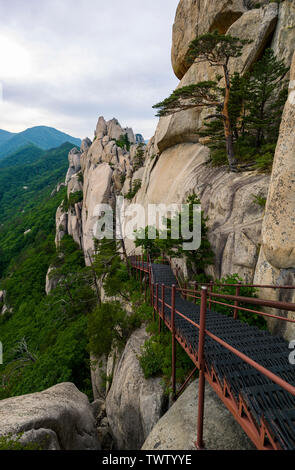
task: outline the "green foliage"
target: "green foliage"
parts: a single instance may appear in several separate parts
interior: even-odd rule
[[[253,199],[254,203],[258,205],[263,208],[265,208],[266,203],[267,199],[266,198],[259,195],[253,195]]]
[[[208,235],[207,220],[202,210],[201,215],[201,244],[198,250],[190,250],[184,249],[184,244],[192,240],[185,240],[181,234],[181,223],[185,224],[184,220],[185,215],[181,212],[179,217],[173,218],[167,218],[163,220],[167,225],[167,230],[160,232],[154,227],[146,227],[137,231],[135,245],[144,249],[145,253],[149,252],[152,258],[159,257],[163,252],[166,256],[177,257],[181,257],[185,258],[189,270],[193,277],[204,272],[205,267],[213,263],[214,255],[208,240]],[[194,193],[188,197],[187,202],[189,206],[189,227],[191,230],[194,216],[194,206],[201,204],[199,199]],[[180,236],[177,238],[173,238],[172,228],[173,220],[179,223],[179,232]],[[154,232],[153,238],[148,234]],[[164,234],[166,238],[164,240]]]
[[[82,201],[83,201],[83,191],[77,191],[73,193],[70,193],[69,197],[66,196],[63,202],[63,211],[66,212],[70,209],[74,207],[75,205],[76,204]]]
[[[193,108],[208,108],[212,107],[217,109],[218,113],[207,117],[206,119],[217,117],[222,120],[224,127],[224,131],[223,135],[226,142],[226,152],[230,170],[236,170],[236,164],[233,143],[233,131],[228,106],[231,91],[230,82],[230,74],[228,66],[230,58],[236,58],[241,56],[243,47],[251,42],[227,35],[219,34],[217,30],[212,33],[209,33],[199,36],[190,43],[188,51],[185,58],[189,66],[195,63],[206,62],[214,67],[222,67],[223,71],[224,84],[223,88],[218,87],[218,83],[222,77],[216,76],[216,81],[207,81],[189,85],[175,90],[168,98],[154,106],[158,110],[158,116],[164,116]]]
[[[13,154],[1,160],[0,161],[0,168],[13,167],[19,165],[23,166],[24,165],[31,164],[36,161],[40,159],[45,153],[45,151],[32,144],[28,144],[17,151]]]
[[[1,207],[0,224],[4,224],[9,221],[16,226],[21,222],[23,215],[27,213],[35,207],[37,203],[41,203],[44,199],[48,197],[58,182],[63,179],[68,167],[68,152],[74,147],[70,144],[64,144],[60,148],[43,152],[40,158],[36,160],[32,157],[33,163],[18,164],[12,167],[6,167],[0,170],[0,201]],[[17,156],[18,162],[21,158]],[[28,161],[28,156],[24,158]],[[1,232],[0,237],[2,238]]]
[[[20,441],[22,437],[23,433],[20,433],[20,434],[16,436],[8,435],[4,436],[0,436],[0,451],[4,450],[5,451],[29,450],[30,451],[42,450],[42,446],[41,445],[36,443],[31,442],[33,443],[22,444]]]
[[[103,355],[107,355],[111,352],[112,346],[121,348],[125,344],[126,330],[128,327],[128,321],[126,312],[124,311],[119,302],[108,302],[96,307],[93,312],[89,315],[88,324],[89,349],[96,357],[100,357]]]
[[[84,180],[83,174],[82,171],[78,174],[78,181],[83,184]]]
[[[267,49],[260,61],[255,64],[249,78],[248,84],[249,88],[249,96],[246,105],[248,112],[245,118],[245,122],[248,132],[254,135],[256,147],[260,147],[263,144],[277,141],[282,110],[287,98],[286,89],[279,91],[280,82],[289,70],[284,64],[284,60],[277,60],[272,49]]]
[[[220,293],[228,295],[236,295],[236,289],[235,285],[242,281],[238,274],[233,274],[225,277],[220,280],[216,280],[213,292]],[[239,311],[238,316],[239,320],[244,323],[255,326],[264,330],[268,327],[265,320],[261,315]],[[244,297],[257,297],[257,291],[255,288],[244,286],[240,286],[240,295]],[[223,314],[227,316],[233,316],[233,309],[222,305],[216,304],[212,304],[212,309]],[[260,307],[254,306],[251,307],[249,304],[241,304],[240,306],[247,308],[253,308],[258,311]],[[223,287],[222,288],[221,284],[234,284],[233,286]],[[234,302],[230,300],[227,300],[224,302],[229,304],[234,305]]]
[[[13,309],[13,315],[7,318],[1,318],[1,339],[5,349],[4,365],[1,369],[1,379],[5,385],[0,390],[1,398],[40,391],[63,381],[72,381],[82,390],[91,396],[89,361],[87,350],[87,319],[86,314],[93,309],[95,299],[93,291],[88,284],[90,279],[84,275],[81,256],[75,256],[73,248],[65,250],[64,257],[64,265],[59,268],[65,277],[56,288],[46,297],[44,290],[46,272],[53,255],[55,259],[54,239],[52,234],[44,245],[37,242],[35,249],[26,253],[26,259],[2,282],[8,293],[8,301]],[[20,355],[18,346],[22,341],[23,337],[35,360],[31,360],[23,351]]]
[[[214,107],[219,104],[218,97],[218,92],[219,90],[215,81],[206,81],[196,84],[188,85],[177,89],[167,98],[161,102],[153,106],[154,109],[159,109],[157,116],[162,117],[178,112],[197,107]]]
[[[87,312],[93,309],[95,298],[91,285],[91,277],[84,263],[83,255],[70,237],[65,236],[57,254],[54,241],[55,233],[55,212],[65,196],[66,188],[50,198],[52,190],[66,171],[69,147],[45,153],[54,160],[47,163],[51,169],[46,177],[35,178],[30,200],[27,204],[25,213],[15,216],[12,209],[6,210],[5,222],[0,231],[1,271],[1,289],[7,290],[7,302],[12,312],[0,317],[0,338],[4,347],[4,363],[0,370],[0,399],[40,391],[63,381],[72,381],[91,398],[90,368],[87,347]],[[48,268],[53,262],[57,268],[52,275],[62,276],[58,287],[46,297],[45,290],[45,279]],[[30,228],[31,232],[25,237],[23,232]],[[15,207],[18,208],[18,198],[15,197]],[[28,170],[24,167],[24,174]]]
[[[131,200],[133,199],[141,187],[141,180],[137,179],[135,179],[132,184],[132,188],[125,196],[126,199]]]
[[[131,144],[129,140],[128,134],[126,132],[123,136],[122,134],[118,140],[116,140],[116,145],[119,147],[128,151],[130,151]]]
[[[139,359],[140,364],[144,373],[145,378],[148,378],[158,376],[162,376],[167,387],[170,381],[172,372],[171,367],[171,361],[172,339],[171,332],[167,329],[160,333],[156,333],[158,326],[158,322],[150,324],[148,331],[154,333],[152,337],[147,340],[142,347]],[[185,352],[177,342],[176,349],[176,354],[177,358],[176,367],[176,379],[178,383],[183,383],[185,379],[193,367],[193,364]]]
[[[42,190],[36,192],[31,205],[31,209],[20,215],[14,215],[0,228],[0,277],[5,275],[9,269],[17,269],[26,258],[33,258],[33,254],[39,259],[38,244],[42,245],[47,252],[45,264],[47,265],[49,258],[52,254],[52,249],[55,249],[53,243],[55,227],[55,215],[57,206],[60,204],[65,194],[65,187],[53,197],[50,197],[50,190],[46,189],[46,192]],[[31,229],[30,233],[24,236],[24,231]],[[52,234],[51,238],[48,239],[48,234]],[[50,248],[48,245],[48,240],[50,240]],[[40,288],[41,293],[44,288]]]
[[[133,161],[134,171],[136,171],[141,168],[144,164],[144,144],[142,143],[140,143],[137,148],[137,150]]]
[[[234,145],[235,157],[241,166],[250,164],[255,168],[263,172],[271,172],[272,164],[279,132],[282,113],[287,97],[287,88],[280,83],[288,70],[285,66],[283,61],[277,60],[272,50],[267,48],[261,60],[255,64],[251,72],[242,77],[236,73],[231,77],[231,92],[229,106],[230,118],[234,136]],[[214,166],[227,164],[226,145],[223,133],[223,121],[221,116],[208,123],[204,122],[204,128],[200,133],[202,137],[208,137],[212,161]]]
[[[230,58],[236,58],[241,56],[242,54],[243,47],[253,41],[238,39],[240,38],[219,34],[217,30],[213,32],[204,34],[198,37],[191,42],[186,56],[186,61],[189,66],[196,62],[208,62],[213,66],[218,66],[227,65]]]

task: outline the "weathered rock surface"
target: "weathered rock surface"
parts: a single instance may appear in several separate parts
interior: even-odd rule
[[[265,256],[263,247],[262,246],[256,268],[254,282],[255,284],[266,285],[295,285],[295,268],[281,269],[276,268],[268,262]],[[266,318],[268,326],[268,328],[272,334],[282,336],[288,341],[294,340],[295,335],[295,327],[293,323],[283,321],[269,318]],[[293,290],[279,289],[274,290],[272,289],[259,289],[259,297],[269,300],[291,302],[295,303],[295,293]],[[291,319],[295,319],[295,315],[294,312],[289,312],[264,308],[265,311],[273,315],[276,314],[282,317],[287,317]]]
[[[261,8],[252,10],[247,12],[230,27],[227,34],[242,39],[246,39],[252,41],[250,44],[244,46],[242,56],[234,59],[231,59],[229,65],[232,71],[243,73],[249,70],[254,63],[261,57],[268,41],[275,29],[277,23],[279,8],[277,3],[270,3],[272,4],[262,6]]]
[[[275,156],[262,229],[262,245],[255,275],[255,282],[259,284],[295,285],[295,203],[294,199],[295,185],[295,54],[294,54],[291,72],[291,78],[289,90],[289,96],[284,111],[281,124],[280,133]],[[283,336],[288,340],[294,339],[295,329],[294,325],[285,322],[274,320],[268,320],[269,327],[272,332]],[[279,290],[274,291],[268,290],[260,290],[260,297],[265,298],[295,302],[295,295],[293,291]],[[295,318],[294,313],[282,311],[276,311],[279,316]],[[274,313],[273,309],[270,313]]]
[[[177,77],[181,80],[189,68],[185,61],[185,57],[190,43],[195,37],[217,29],[219,32],[224,34],[228,29],[247,9],[243,0],[180,0],[177,10],[173,29],[172,52],[172,66]]]
[[[198,394],[198,381],[194,381],[187,389],[171,408],[159,421],[153,429],[143,445],[142,450],[153,450],[157,451],[164,450],[195,450],[197,426]],[[206,450],[252,450],[254,447],[247,436],[221,401],[209,385],[206,385],[206,390],[204,428],[204,441]]]
[[[0,315],[3,315],[9,311],[11,312],[13,310],[9,308],[6,303],[7,292],[4,290],[0,290]]]
[[[263,227],[263,247],[266,258],[271,265],[279,269],[290,268],[295,267],[295,202],[294,198],[295,184],[295,55],[294,55],[291,73],[291,78],[289,90],[289,96],[284,111],[281,124],[280,133],[275,156]]]
[[[174,146],[164,151],[157,160],[152,160],[147,164],[141,188],[136,198],[136,202],[142,204],[146,210],[149,203],[156,204],[162,203],[168,204],[185,202],[188,195],[194,191],[200,197],[203,210],[208,217],[209,239],[215,254],[215,265],[208,270],[216,278],[231,273],[237,273],[248,281],[252,282],[258,257],[261,240],[261,229],[263,214],[263,209],[254,202],[254,196],[266,197],[269,183],[269,177],[255,172],[244,172],[240,174],[232,174],[225,168],[213,168],[208,165],[209,149],[199,144],[190,144],[186,143]]]
[[[249,45],[244,46],[242,56],[235,59],[231,59],[229,65],[231,72],[237,71],[243,73],[249,70],[253,64],[261,55],[275,28],[278,17],[278,6],[275,2],[261,8],[248,11],[241,16],[228,30],[227,34],[252,41]],[[202,128],[204,119],[206,115],[210,114],[210,110],[196,108],[179,112],[172,115],[160,118],[155,137],[158,150],[161,152],[174,145],[187,142],[198,142],[199,138],[198,131]],[[207,62],[194,64],[186,70],[177,88],[208,80],[214,80],[218,74],[223,75],[222,69],[215,67],[211,67]],[[202,5],[207,2],[201,2]]]
[[[107,396],[106,403],[106,408],[108,420],[118,449],[123,450],[139,449],[142,445],[156,423],[163,414],[165,401],[163,388],[161,384],[161,380],[156,378],[150,379],[145,379],[137,357],[141,351],[141,347],[148,336],[144,326],[132,334],[118,363],[111,388]]]
[[[54,276],[54,272],[56,268],[54,266],[50,266],[47,273],[46,277],[46,281],[45,290],[47,295],[54,289],[56,288],[59,282],[59,277]]]
[[[28,395],[11,398],[0,401],[0,435],[3,436],[11,435],[12,439],[22,433],[20,444],[36,443],[45,449],[54,450],[96,450],[100,449],[93,413],[87,397],[76,388],[74,384],[70,383],[62,383],[42,392]]]
[[[77,148],[73,148],[69,153],[69,168],[66,177],[65,183],[68,184],[70,180],[73,175],[80,171],[81,167],[80,159],[81,155],[81,153]]]
[[[101,215],[96,209],[98,204],[106,204],[110,202],[111,196],[111,192],[112,170],[107,163],[102,163],[95,167],[91,167],[91,170],[87,174],[84,185],[84,194],[82,214],[83,240],[83,247],[85,255],[92,252],[94,246],[93,238],[95,234],[95,225]]]
[[[68,216],[67,212],[65,212],[63,208],[63,204],[61,204],[58,208],[56,214],[56,230],[55,243],[57,247],[64,236],[67,232]]]
[[[279,12],[278,21],[272,42],[271,46],[275,54],[279,59],[284,59],[286,66],[290,66],[291,64],[294,51],[295,37],[295,5],[293,0],[284,0],[284,2],[281,2],[279,6]]]
[[[106,368],[107,360],[105,356],[98,358],[91,354],[90,358],[91,364],[91,378],[93,394],[95,400],[105,399],[106,393],[106,387],[104,382],[103,375],[106,374]]]

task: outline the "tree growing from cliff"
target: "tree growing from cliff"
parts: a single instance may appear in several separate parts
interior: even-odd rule
[[[248,110],[248,114],[245,118],[245,125],[249,132],[255,135],[255,143],[256,147],[260,147],[266,141],[276,141],[278,137],[278,131],[283,107],[287,98],[286,94],[287,90],[279,87],[282,79],[290,69],[284,65],[284,61],[276,58],[272,49],[267,49],[260,61],[255,64],[248,80],[248,102],[245,103]]]
[[[205,34],[195,39],[191,42],[186,56],[186,60],[189,65],[196,63],[208,62],[213,67],[217,67],[222,69],[224,81],[224,88],[218,86],[218,82],[223,76],[217,76],[215,81],[206,81],[176,89],[168,98],[154,106],[155,109],[159,109],[157,116],[165,116],[188,109],[209,107],[216,108],[221,107],[221,111],[207,118],[221,117],[223,121],[224,133],[226,144],[226,149],[229,166],[231,170],[235,170],[237,162],[235,157],[234,150],[233,131],[229,111],[229,105],[231,86],[229,67],[229,63],[230,59],[240,57],[244,46],[250,42],[249,40],[244,40],[228,35],[223,35],[216,32]]]
[[[270,170],[278,136],[282,113],[287,97],[288,91],[286,85],[282,81],[288,70],[283,60],[278,60],[271,49],[267,49],[262,57],[254,66],[252,70],[243,76],[235,72],[231,77],[231,91],[229,103],[229,113],[232,126],[236,158],[247,166],[254,165],[263,170]],[[209,138],[208,146],[212,149],[211,155],[212,161],[215,165],[223,164],[226,160],[225,150],[225,142],[223,130],[223,120],[218,116],[209,122],[205,122],[203,128],[200,132],[200,136]]]

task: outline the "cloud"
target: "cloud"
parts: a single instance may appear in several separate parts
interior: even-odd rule
[[[12,131],[18,131],[36,125],[50,125],[80,137],[92,137],[98,115],[103,115],[108,119],[116,116],[123,125],[132,126],[136,132],[142,132],[147,139],[153,135],[157,122],[152,105],[168,95],[178,85],[170,64],[172,26],[178,0],[152,0],[148,2],[141,0],[111,0],[107,2],[98,0],[29,0],[0,0],[4,4],[0,19],[0,61],[4,66],[0,75],[4,101],[0,106],[1,116],[0,127]]]

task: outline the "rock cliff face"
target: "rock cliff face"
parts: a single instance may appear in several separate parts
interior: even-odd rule
[[[234,175],[225,168],[211,168],[207,164],[209,152],[197,135],[207,111],[186,110],[160,119],[155,135],[147,148],[145,169],[141,189],[136,197],[136,202],[140,202],[146,208],[149,203],[177,203],[184,202],[188,194],[193,191],[199,195],[205,213],[209,218],[209,238],[215,253],[215,265],[208,270],[215,278],[231,273],[238,273],[245,281],[252,282],[254,277],[262,242],[261,234],[264,211],[254,201],[255,196],[267,197],[270,180],[269,176],[253,172],[246,172]],[[264,1],[258,9],[253,2],[237,1],[211,1],[181,0],[176,15],[173,31],[172,58],[173,68],[180,81],[179,87],[210,79],[216,74],[216,70],[203,63],[190,66],[185,65],[184,59],[189,43],[195,36],[217,29],[221,32],[253,41],[244,50],[242,57],[230,61],[230,71],[246,72],[260,58],[265,48],[271,46],[279,58],[284,58],[286,65],[290,65],[295,41],[295,16],[293,2],[285,1],[280,4]],[[280,245],[279,236],[276,241]]]
[[[198,134],[208,110],[190,110],[160,119],[156,132],[145,148],[143,161],[140,168],[135,163],[143,138],[128,128],[122,128],[116,119],[107,122],[100,116],[96,127],[94,140],[84,139],[80,151],[74,149],[69,156],[69,170],[67,174],[68,200],[75,199],[74,195],[83,194],[83,200],[74,203],[66,210],[60,205],[56,215],[56,244],[67,234],[71,234],[83,251],[87,265],[93,249],[93,229],[100,215],[96,210],[97,204],[108,203],[113,205],[116,195],[127,195],[136,179],[141,181],[141,187],[132,202],[141,203],[146,211],[149,203],[183,203],[191,192],[198,194],[205,214],[208,218],[209,238],[215,254],[215,264],[208,268],[208,273],[217,278],[237,272],[246,282],[295,284],[294,198],[295,190],[294,148],[295,88],[295,57],[291,72],[290,91],[283,117],[272,176],[253,171],[233,174],[226,167],[212,168],[209,163],[209,150]],[[212,78],[217,72],[204,64],[188,66],[184,59],[190,41],[197,35],[215,30],[252,41],[244,50],[242,56],[230,62],[231,71],[246,72],[260,58],[266,47],[272,47],[276,55],[290,66],[294,50],[295,38],[295,9],[293,0],[284,0],[280,4],[266,0],[258,2],[250,0],[180,0],[173,29],[172,62],[175,73],[180,80],[179,87]],[[103,365],[104,370],[113,375],[112,385],[107,390],[106,407],[109,427],[119,448],[128,449],[140,446],[162,414],[164,403],[161,387],[157,381],[144,381],[136,356],[146,336],[144,329],[133,334],[121,356],[115,362],[111,356]],[[184,426],[186,430],[186,442],[191,442],[193,435],[183,420],[195,400],[194,392],[188,392],[186,405],[182,409],[179,401],[156,427],[144,445],[144,449],[186,448],[177,430]],[[210,422],[207,440],[216,448],[249,448],[249,442],[237,434],[234,444],[210,438],[214,423]],[[227,417],[222,416],[216,403],[212,403],[223,429],[214,428],[222,435],[225,426],[231,435],[236,433]],[[272,331],[293,339],[295,330],[288,326],[278,326],[274,320],[270,325]],[[295,301],[288,292],[262,293],[263,297]],[[122,149],[117,140],[126,133],[130,143],[129,151]],[[98,368],[93,373],[94,388],[99,395],[100,385]],[[256,195],[268,199],[265,210],[255,202]],[[125,240],[129,253],[135,248],[133,242]],[[168,440],[163,437],[169,425]]]
[[[255,281],[261,284],[295,285],[295,202],[294,198],[295,190],[295,53],[294,55],[291,70],[291,77],[289,89],[289,96],[284,111],[281,124],[280,133],[275,156],[262,231],[262,245],[258,264],[256,268]],[[282,334],[290,340],[294,339],[295,329],[291,324],[285,324],[271,320],[269,324],[273,332]],[[283,300],[295,302],[295,295],[291,292],[279,290],[267,294],[274,300]],[[294,313],[289,313],[289,318],[294,318]],[[267,293],[262,291],[262,295]],[[280,314],[285,316],[285,312]]]
[[[64,210],[63,205],[58,208],[56,216],[56,244],[60,241],[65,234],[71,235],[83,251],[85,255],[85,261],[89,265],[89,256],[92,252],[93,248],[94,227],[100,215],[96,211],[96,205],[101,204],[109,204],[114,205],[115,195],[126,194],[132,187],[133,179],[142,180],[142,172],[138,171],[135,161],[138,149],[145,145],[142,143],[143,137],[139,134],[137,138],[131,128],[122,128],[116,118],[106,122],[104,118],[99,117],[93,142],[88,138],[83,140],[80,151],[73,149],[69,154],[69,168],[66,178],[68,201],[71,195],[83,193],[83,201],[70,205],[69,210]],[[128,151],[120,147],[117,142],[122,135],[127,135],[130,145],[130,150]]]
[[[145,379],[140,365],[137,358],[141,351],[141,347],[149,336],[146,332],[144,326],[131,336],[120,359],[116,365],[116,369],[111,387],[106,399],[106,408],[109,424],[112,430],[116,443],[118,449],[139,449],[158,421],[163,414],[166,402],[163,389],[160,378]]]

